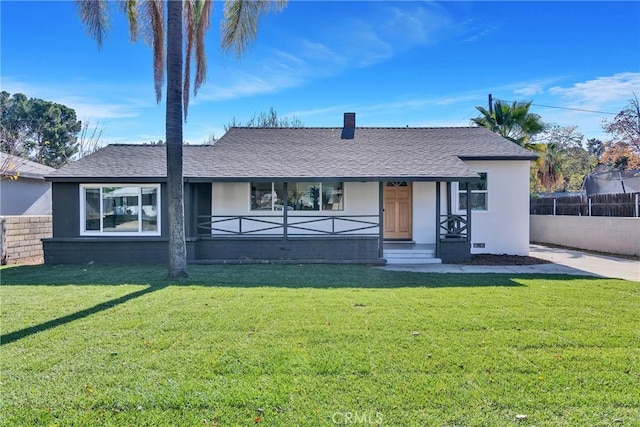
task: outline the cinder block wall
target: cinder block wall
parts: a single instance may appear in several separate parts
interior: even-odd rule
[[[530,215],[530,242],[546,243],[570,247],[622,255],[640,256],[640,218],[622,217],[603,217]]]
[[[49,214],[40,216],[4,216],[0,217],[0,256],[2,264],[15,264],[43,257],[43,252],[41,239],[52,237],[52,218]]]

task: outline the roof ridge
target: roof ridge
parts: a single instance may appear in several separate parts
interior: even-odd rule
[[[477,126],[420,126],[416,127],[408,126],[356,126],[356,129],[478,129],[483,127]],[[314,126],[302,127],[247,127],[243,126],[237,127],[238,126],[229,128],[230,130],[235,129],[264,130],[301,130],[324,129],[328,129],[332,130],[337,129],[343,129],[343,127],[337,126],[332,127],[322,126],[312,127]]]

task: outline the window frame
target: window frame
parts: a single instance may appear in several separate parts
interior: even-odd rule
[[[486,188],[483,190],[477,190],[471,189],[470,192],[471,195],[476,194],[485,194],[485,209],[476,209],[472,208],[470,211],[480,213],[489,212],[489,181],[488,177],[489,175],[488,171],[475,171],[480,175],[484,174],[485,178]],[[466,212],[466,208],[462,208],[460,205],[460,194],[466,194],[466,189],[461,189],[460,182],[456,182],[456,204],[458,212]],[[469,203],[469,201],[466,202]]]
[[[161,213],[162,209],[161,196],[161,184],[120,183],[104,183],[100,184],[80,184],[79,189],[80,195],[79,199],[80,221],[80,236],[112,236],[116,237],[151,236],[160,236],[162,232],[161,225]],[[103,215],[104,209],[104,204],[103,188],[135,187],[138,191],[138,231],[104,231],[104,219]],[[151,188],[156,190],[156,196],[157,226],[155,231],[149,231],[143,230],[142,212],[143,200],[142,190]],[[86,230],[86,189],[100,189],[100,209],[99,213],[100,223],[100,230]]]
[[[318,210],[288,210],[289,212],[297,214],[303,213],[310,214],[321,212],[327,213],[332,212],[346,212],[346,187],[344,181],[333,180],[331,181],[327,181],[328,184],[334,184],[339,183],[342,187],[342,209],[323,209],[322,199],[324,194],[323,181],[294,181],[286,182],[286,194],[284,194],[284,200],[283,209],[288,206],[288,199],[289,185],[302,182],[315,184],[317,182],[319,186],[320,201]],[[265,213],[263,214],[271,213],[276,214],[283,211],[274,209],[275,202],[272,196],[271,210],[253,210],[251,201],[252,195],[252,189],[253,185],[259,183],[258,181],[253,181],[249,182],[248,189],[249,190],[248,199],[249,204],[248,209],[249,213],[254,214]],[[274,191],[275,182],[270,182],[272,194]]]

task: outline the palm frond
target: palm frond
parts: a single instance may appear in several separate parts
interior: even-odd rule
[[[271,11],[280,11],[286,4],[287,0],[226,0],[223,13],[221,44],[224,51],[229,51],[233,50],[237,56],[241,55],[249,44],[254,40],[257,34],[258,21],[261,14]]]
[[[120,2],[123,11],[127,17],[129,25],[130,40],[134,43],[137,42],[138,30],[138,0],[124,0]]]
[[[185,64],[183,83],[183,112],[184,120],[186,123],[188,112],[188,108],[190,96],[191,68],[191,60],[193,48],[195,40],[194,31],[194,25],[195,15],[194,17],[195,0],[184,0],[183,5],[183,19],[185,39],[185,44],[186,48],[185,53]]]
[[[196,26],[195,33],[196,63],[196,74],[194,84],[194,96],[206,78],[207,66],[205,48],[205,36],[209,29],[211,13],[212,11],[213,2],[206,0],[201,0],[196,2],[196,17],[195,22]]]
[[[96,40],[99,49],[102,48],[103,41],[110,26],[110,22],[108,12],[108,0],[74,0],[81,20],[85,24],[85,29],[90,36]]]
[[[164,1],[160,0],[147,0],[142,3],[141,13],[142,11],[144,24],[143,31],[145,41],[152,45],[153,55],[154,84],[156,95],[156,101],[160,103],[162,95],[162,87],[164,83],[165,57],[165,46],[164,42],[165,38]]]

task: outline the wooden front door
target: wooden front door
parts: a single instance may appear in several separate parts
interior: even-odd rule
[[[384,189],[384,211],[383,215],[384,219],[384,239],[404,239],[408,240],[412,238],[412,187],[411,182],[403,182],[386,182]]]

